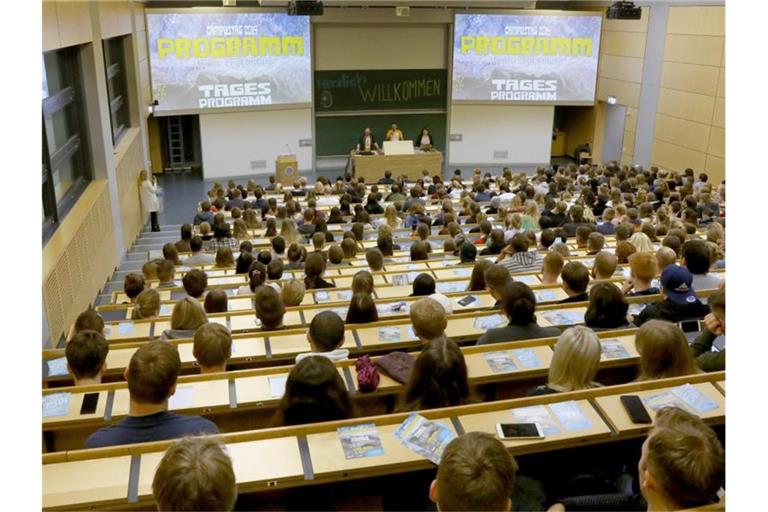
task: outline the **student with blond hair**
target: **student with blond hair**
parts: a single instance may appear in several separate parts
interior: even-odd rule
[[[181,361],[176,345],[155,341],[151,341],[141,345],[133,354],[125,371],[125,377],[130,397],[128,415],[116,423],[98,430],[87,439],[85,445],[87,449],[119,445],[150,442],[178,438],[187,435],[218,434],[218,429],[214,423],[199,416],[183,416],[168,412],[168,400],[176,392],[177,380],[181,370]]]
[[[196,331],[193,338],[193,355],[198,364],[201,374],[222,372],[226,371],[226,365],[231,356],[232,348],[232,338],[228,329],[220,324],[214,323],[208,323],[199,327]]]
[[[656,251],[656,256],[657,266],[656,273],[661,274],[667,266],[676,264],[677,259],[677,255],[673,249],[669,247],[663,246]]]
[[[224,246],[217,249],[215,255],[215,263],[214,268],[219,269],[226,269],[231,268],[236,266],[233,254],[233,251],[231,247]]]
[[[642,232],[636,232],[630,237],[629,241],[635,248],[639,252],[653,252],[655,249],[652,242],[646,234]]]
[[[154,289],[150,288],[143,291],[137,296],[131,316],[132,320],[154,318],[159,315],[161,305],[159,293]]]
[[[300,280],[295,278],[289,280],[282,285],[281,295],[285,307],[293,307],[298,306],[303,302],[306,291],[304,283]]]
[[[163,331],[161,335],[161,341],[167,341],[171,339],[191,338],[199,327],[208,322],[207,316],[201,304],[196,299],[189,297],[185,297],[177,302],[174,306],[171,318],[171,328]]]
[[[152,494],[159,511],[206,510],[229,511],[233,510],[237,497],[236,479],[232,463],[224,445],[213,437],[188,437],[177,441],[167,449],[156,470],[152,483]]]
[[[436,300],[429,297],[425,297],[411,304],[409,311],[409,315],[413,328],[413,332],[418,338],[420,342],[424,345],[434,340],[443,339],[447,339],[445,331],[447,327],[447,314],[445,308]]]
[[[630,277],[622,284],[622,292],[629,296],[635,296],[654,295],[660,293],[659,288],[652,286],[652,282],[657,272],[657,258],[654,253],[644,252],[639,252],[631,255],[628,260],[630,268]]]
[[[598,337],[590,328],[582,326],[575,326],[567,329],[559,336],[550,365],[547,384],[539,386],[530,390],[527,395],[532,396],[588,389],[601,385],[594,381],[599,365],[602,352],[601,345]]]
[[[635,346],[640,358],[637,381],[643,381],[685,376],[701,372],[693,358],[685,335],[677,325],[670,322],[658,320],[650,320],[642,325],[635,334]]]

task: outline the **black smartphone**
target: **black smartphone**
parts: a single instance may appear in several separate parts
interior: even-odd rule
[[[82,405],[80,410],[80,414],[92,414],[96,412],[99,396],[98,391],[93,393],[88,393],[84,395]]]
[[[476,301],[477,299],[475,296],[469,295],[457,301],[459,305],[465,307],[472,303]]]
[[[653,422],[639,396],[635,395],[622,395],[620,398],[621,402],[634,424],[649,424]]]
[[[504,439],[537,438],[544,438],[543,434],[538,424],[534,423],[504,423],[504,424],[496,424],[498,437]]]

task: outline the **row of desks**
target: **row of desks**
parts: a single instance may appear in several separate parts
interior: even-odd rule
[[[224,372],[212,374],[180,376],[177,388],[177,396],[169,401],[170,411],[188,414],[203,414],[214,420],[222,431],[233,431],[239,427],[232,417],[257,409],[262,422],[259,426],[266,427],[284,390],[285,380],[292,369],[294,365],[268,368]],[[65,392],[67,405],[54,412],[56,416],[43,417],[43,431],[46,435],[47,451],[80,448],[89,434],[102,426],[116,422],[128,414],[129,402],[127,383],[120,382],[90,386],[58,388],[43,391],[43,399],[61,401]],[[467,366],[469,382],[474,387],[513,382],[520,384],[514,387],[518,394],[525,391],[520,385],[530,386],[530,378],[546,378],[557,337],[489,345],[462,347]],[[372,393],[359,393],[354,359],[334,363],[350,393],[365,404],[366,410],[390,412],[394,401],[387,398],[401,393],[403,386],[383,373],[377,390]],[[631,369],[628,380],[634,377],[634,368],[639,358],[634,342],[635,329],[599,333],[603,347],[601,369],[622,367]],[[91,414],[80,414],[83,397],[91,393],[99,394],[96,411]]]
[[[239,493],[257,493],[277,489],[337,482],[395,473],[402,473],[434,467],[432,463],[401,445],[393,433],[409,414],[391,414],[335,422],[226,434],[221,436],[232,459]],[[722,425],[725,421],[725,372],[627,384],[567,393],[424,411],[420,413],[429,420],[440,422],[456,434],[473,431],[495,434],[495,424],[519,419],[522,407],[539,406],[553,428],[544,439],[503,441],[513,455],[533,454],[579,446],[613,442],[644,436],[649,426],[633,424],[620,403],[620,395],[637,393],[642,399],[665,394],[682,385],[689,384],[715,407],[698,413],[709,425]],[[162,456],[170,441],[88,450],[71,451],[43,455],[43,508],[50,509],[118,508],[134,506],[151,506],[151,481]],[[337,428],[371,422],[380,436],[384,455],[351,459],[345,457],[337,432]],[[571,408],[582,423],[574,425],[570,419],[557,412],[563,408]]]

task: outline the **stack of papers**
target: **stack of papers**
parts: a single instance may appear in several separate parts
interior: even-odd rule
[[[66,415],[68,413],[71,395],[69,392],[62,392],[60,393],[54,393],[43,396],[42,403],[42,417],[44,418],[60,416]]]
[[[579,430],[591,428],[592,424],[582,411],[579,406],[575,401],[562,402],[549,404],[549,407],[567,431]]]
[[[539,425],[544,436],[559,434],[561,431],[555,420],[551,417],[549,410],[543,405],[530,406],[512,409],[511,412],[517,422],[524,423],[535,423]]]
[[[400,426],[395,433],[395,435],[405,447],[426,458],[435,464],[439,464],[445,447],[457,436],[454,432],[443,424],[431,421],[416,413],[412,413]]]
[[[319,302],[330,301],[331,299],[330,295],[328,292],[322,291],[318,291],[320,292],[315,292],[314,296],[316,301]]]
[[[523,368],[533,368],[541,366],[542,364],[535,352],[531,349],[526,348],[524,349],[514,349],[513,353]]]
[[[400,327],[380,327],[378,330],[378,337],[379,341],[401,341]]]
[[[453,270],[453,274],[457,276],[461,276],[466,277],[470,276],[471,272],[471,270],[467,268],[458,268]]]
[[[507,320],[498,314],[495,314],[490,316],[484,317],[479,317],[474,320],[473,325],[476,329],[485,330],[491,329],[503,326],[507,324]]]
[[[351,300],[352,296],[352,292],[353,291],[350,290],[346,291],[341,291],[337,292],[337,299],[340,300]]]
[[[343,449],[346,460],[350,459],[379,456],[384,455],[384,451],[378,431],[375,424],[371,423],[357,425],[344,427],[340,427],[336,430]]]
[[[61,358],[51,359],[46,361],[48,372],[48,377],[68,375],[68,374],[66,357],[59,357]]]
[[[618,359],[631,357],[621,341],[615,338],[606,339],[600,340],[603,356],[608,359]]]
[[[578,313],[571,311],[564,310],[558,311],[547,311],[541,312],[541,316],[553,325],[576,325],[584,322],[583,313]]]
[[[513,371],[517,369],[517,367],[509,351],[499,351],[495,352],[488,352],[483,355],[493,373],[504,373]]]
[[[705,396],[696,388],[690,384],[686,384],[642,399],[645,405],[657,412],[660,408],[675,406],[696,414],[702,414],[718,408],[719,406],[713,401]]]
[[[467,287],[467,282],[437,282],[436,285],[436,291],[442,293],[447,293],[464,291]]]
[[[285,388],[287,380],[287,376],[283,375],[284,376],[272,376],[268,377],[268,380],[270,392],[270,396],[273,398],[281,398],[285,393]]]
[[[534,294],[537,302],[550,302],[558,300],[557,294],[551,290],[541,290],[534,292]]]
[[[404,274],[399,274],[391,276],[390,275],[390,279],[394,287],[395,286],[406,286],[409,284],[408,280],[408,276]]]

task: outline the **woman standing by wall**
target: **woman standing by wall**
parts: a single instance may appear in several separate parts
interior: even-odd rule
[[[157,197],[157,182],[154,174],[150,179],[146,170],[142,170],[139,175],[141,203],[144,210],[150,212],[151,226],[151,230],[154,232],[159,232],[160,228],[158,220],[159,201]]]

